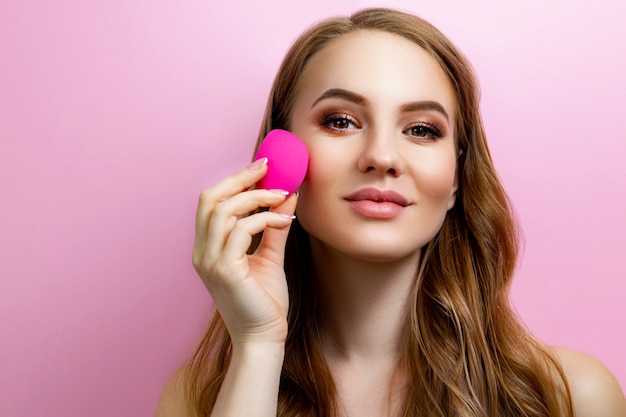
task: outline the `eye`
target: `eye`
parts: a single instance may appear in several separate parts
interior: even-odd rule
[[[358,122],[352,117],[346,114],[338,113],[332,113],[327,115],[326,115],[321,119],[320,124],[325,127],[331,130],[338,131],[345,131],[359,128]]]
[[[424,123],[420,123],[409,127],[403,132],[410,137],[421,141],[428,140],[434,140],[443,136],[441,129],[435,125]]]

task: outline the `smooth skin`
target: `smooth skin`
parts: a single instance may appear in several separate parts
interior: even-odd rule
[[[295,196],[286,201],[287,192],[280,190],[254,190],[243,192],[252,186],[267,172],[267,158],[253,163],[245,170],[202,193],[197,212],[195,241],[193,255],[193,264],[213,298],[217,308],[220,312],[229,331],[233,344],[240,345],[257,342],[268,343],[284,342],[287,334],[286,318],[288,307],[288,295],[283,267],[285,243],[297,200]],[[246,254],[253,235],[266,231],[257,252],[253,255]],[[248,213],[260,207],[272,207],[272,210],[245,217]]]
[[[287,328],[288,293],[283,266],[285,244],[297,200],[296,193],[287,199],[287,193],[281,190],[248,190],[267,173],[267,160],[262,158],[236,175],[228,178],[201,194],[197,212],[195,241],[193,253],[193,264],[210,293],[231,335],[233,350],[233,357],[214,410],[214,416],[250,416],[275,414],[280,373],[282,365]],[[157,414],[167,416],[185,415],[180,388],[182,382],[178,374],[169,385],[173,397],[164,396]],[[259,249],[252,255],[246,254],[253,235],[265,230]],[[271,207],[270,211],[242,217],[260,207]]]
[[[456,199],[457,183],[457,151],[454,139],[455,99],[448,81],[442,70],[424,50],[403,38],[381,32],[361,31],[346,35],[335,41],[311,59],[303,74],[304,82],[295,101],[290,127],[307,145],[310,157],[308,175],[301,188],[297,214],[300,223],[310,236],[321,313],[318,322],[324,350],[346,415],[370,416],[393,415],[401,393],[402,378],[395,373],[401,350],[401,336],[405,310],[410,304],[422,247],[434,237]],[[408,204],[393,218],[381,218],[355,210],[348,199],[355,191],[371,189],[390,190],[402,195]]]
[[[233,340],[233,357],[212,416],[276,416],[276,406],[287,328],[288,295],[283,268],[284,247],[293,212],[311,236],[323,314],[318,321],[323,347],[337,385],[343,415],[360,417],[392,415],[396,412],[403,379],[394,373],[400,352],[401,327],[423,245],[435,235],[446,213],[455,203],[457,184],[454,132],[455,102],[446,77],[431,57],[416,45],[398,36],[376,31],[358,31],[335,40],[309,62],[294,107],[289,128],[304,140],[310,154],[310,168],[297,198],[277,191],[247,190],[266,173],[266,165],[255,164],[202,193],[198,209],[193,263],[222,315]],[[626,417],[626,401],[617,381],[602,363],[587,355],[556,347],[570,385],[576,417]],[[376,218],[355,210],[346,197],[362,187],[396,191],[410,203],[391,218]],[[186,416],[182,374],[179,370],[167,383],[157,410],[157,417]],[[254,255],[245,255],[252,236],[264,229],[262,244]],[[270,211],[242,217],[259,207],[271,207]]]

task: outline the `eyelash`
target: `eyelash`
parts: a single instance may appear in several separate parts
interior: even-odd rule
[[[413,125],[403,131],[403,133],[418,141],[433,141],[445,135],[443,129],[436,123],[429,123],[421,122]],[[356,128],[360,128],[360,125],[356,119],[344,113],[332,113],[323,115],[320,121],[320,125],[336,133],[342,133],[349,129],[349,127],[338,127],[333,124],[340,122],[343,124],[352,124]],[[419,135],[415,136],[410,133],[413,129],[417,128],[422,129],[423,136]]]
[[[361,127],[357,120],[350,116],[346,114],[342,113],[330,113],[323,116],[320,121],[320,125],[326,127],[326,128],[335,132],[343,132],[349,128],[341,128],[332,125],[339,121],[343,121],[349,124],[352,124],[357,128]]]
[[[433,141],[444,136],[445,136],[442,129],[438,124],[434,123],[426,123],[422,122],[411,126],[407,129],[404,132],[413,138],[417,140],[424,141]],[[420,128],[427,136],[414,136],[408,133],[417,128]]]

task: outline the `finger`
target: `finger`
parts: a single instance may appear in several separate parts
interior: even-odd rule
[[[221,252],[234,226],[239,218],[261,207],[272,207],[277,206],[285,200],[287,192],[279,190],[255,190],[247,192],[241,193],[227,200],[217,203],[212,213],[208,228],[208,238],[206,244],[206,255],[210,258],[216,259]]]
[[[261,256],[271,260],[277,264],[282,265],[284,261],[284,256],[286,243],[289,233],[290,227],[284,228],[267,228],[264,233],[256,253]],[[273,211],[285,215],[293,215],[297,206],[298,195],[294,193],[280,205],[271,210]]]
[[[286,214],[276,213],[269,211],[247,217],[238,221],[230,234],[224,248],[222,255],[222,259],[225,264],[239,260],[246,256],[246,252],[252,240],[252,237],[264,230],[288,228],[292,222],[293,216]]]
[[[267,158],[261,158],[251,164],[243,170],[234,175],[224,179],[212,187],[205,190],[200,194],[198,206],[196,214],[196,238],[200,241],[206,241],[208,231],[207,226],[210,219],[210,214],[217,203],[240,193],[248,189],[262,178],[267,171]]]

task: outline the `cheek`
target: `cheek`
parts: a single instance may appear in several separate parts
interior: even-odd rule
[[[457,169],[455,157],[442,157],[438,158],[430,158],[429,163],[417,164],[414,170],[414,175],[416,179],[418,190],[422,195],[435,201],[441,201],[447,204],[456,191],[457,187]]]
[[[332,186],[331,181],[332,177],[338,174],[332,170],[330,164],[324,163],[317,153],[309,151],[309,164],[305,178],[299,189],[300,194],[298,201],[298,207],[301,212],[307,208],[311,208],[323,201],[325,193],[323,191],[328,189]]]
[[[306,190],[311,188],[320,189],[331,187],[340,178],[345,174],[350,165],[349,156],[346,152],[340,149],[336,149],[329,146],[325,148],[320,146],[314,146],[306,145],[309,152],[309,163],[302,189]]]
[[[296,214],[304,225],[321,222],[321,218],[328,217],[329,213],[341,216],[336,212],[337,199],[342,193],[341,187],[349,173],[349,161],[345,152],[331,152],[321,147],[314,147],[308,146],[309,152],[309,166],[304,180],[299,190],[299,196]]]

